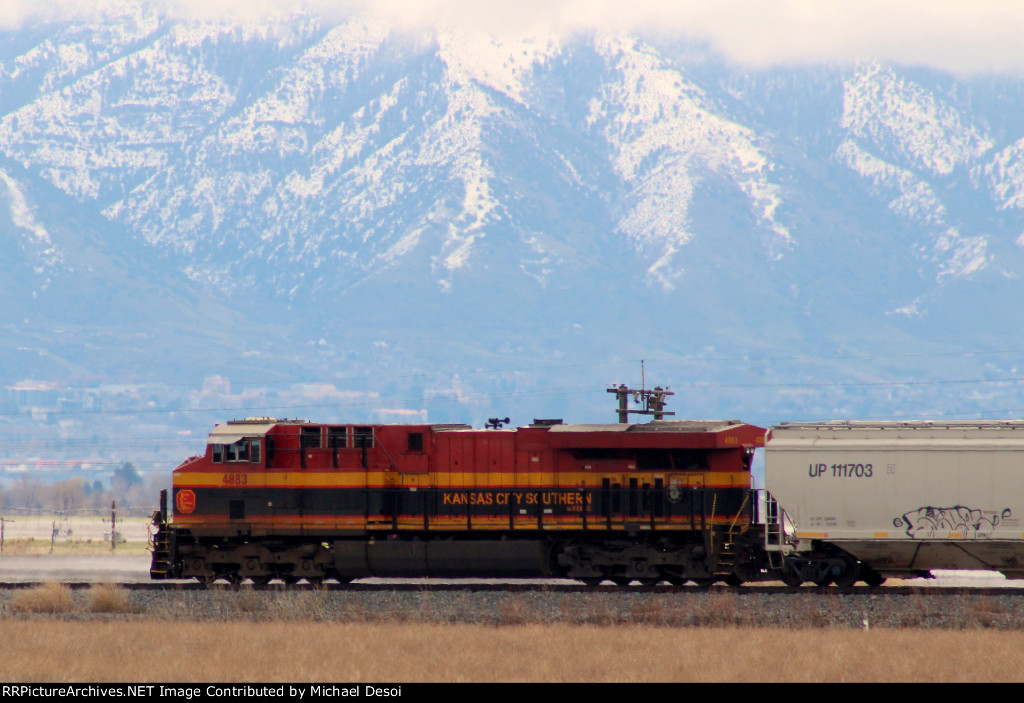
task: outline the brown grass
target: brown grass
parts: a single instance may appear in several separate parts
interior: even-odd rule
[[[284,623],[99,622],[0,619],[0,681],[221,681],[544,682],[900,681],[959,682],[1024,680],[1024,633],[997,631],[802,630],[739,628],[689,628],[514,625],[500,627],[471,625]]]
[[[130,613],[134,611],[128,592],[122,587],[112,584],[98,584],[90,587],[87,607],[88,611],[95,613]]]
[[[71,612],[75,607],[70,588],[64,584],[54,583],[46,583],[30,589],[19,591],[11,600],[11,606],[16,612],[54,614]]]

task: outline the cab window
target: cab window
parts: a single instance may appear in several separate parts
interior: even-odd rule
[[[235,462],[260,463],[262,452],[261,439],[245,439],[229,444],[212,444],[212,463]]]

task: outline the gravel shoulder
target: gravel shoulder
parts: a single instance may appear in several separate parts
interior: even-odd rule
[[[13,619],[91,621],[255,622],[323,622],[332,623],[484,625],[497,627],[530,624],[552,624],[582,626],[837,628],[854,630],[922,628],[1024,630],[1024,603],[1020,597],[964,592],[928,595],[924,589],[910,594],[815,592],[782,594],[720,588],[657,592],[638,589],[601,589],[585,593],[537,590],[520,591],[416,589],[387,591],[331,590],[257,590],[244,586],[240,589],[149,591],[119,591],[115,599],[105,587],[66,591],[61,607],[44,612],[24,606],[31,589],[0,590],[0,622]]]
[[[210,622],[236,620],[260,622],[289,621],[392,623],[397,622],[503,625],[546,623],[578,625],[638,625],[662,627],[736,626],[802,628],[869,628],[1024,629],[1024,601],[1018,596],[973,592],[971,587],[1020,586],[1021,581],[1007,581],[998,575],[978,572],[939,572],[937,579],[905,582],[920,587],[907,595],[870,591],[855,594],[807,592],[788,594],[759,593],[756,585],[736,590],[723,587],[665,592],[626,588],[602,588],[582,594],[541,589],[524,591],[441,590],[430,587],[453,582],[427,579],[404,579],[391,582],[422,585],[421,589],[359,591],[355,590],[254,590],[248,584],[237,590],[216,587],[212,590],[124,591],[118,605],[106,610],[95,605],[98,589],[76,589],[60,611],[42,615],[18,604],[23,589],[0,591],[0,618],[55,618],[73,620],[164,620]],[[98,584],[148,582],[149,555],[69,556],[29,556],[1,555],[0,582],[84,582]],[[964,589],[952,595],[927,594],[930,586],[956,586]],[[381,579],[366,579],[363,583],[388,583]]]

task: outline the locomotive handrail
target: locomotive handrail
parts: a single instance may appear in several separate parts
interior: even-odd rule
[[[371,434],[374,440],[376,446],[380,448],[388,459],[394,469],[401,473],[401,469],[400,468],[376,433],[376,429],[371,427]]]
[[[734,516],[730,524],[729,530],[729,534],[732,535],[734,529],[737,521],[747,504],[750,496],[749,492],[745,491],[744,494],[744,498],[739,508]]]

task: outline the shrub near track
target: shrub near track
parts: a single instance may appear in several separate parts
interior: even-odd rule
[[[55,583],[47,583],[40,586],[17,593],[13,598],[11,604],[12,609],[17,612],[43,614],[56,614],[69,613],[75,609],[75,604],[69,587],[63,584]]]

